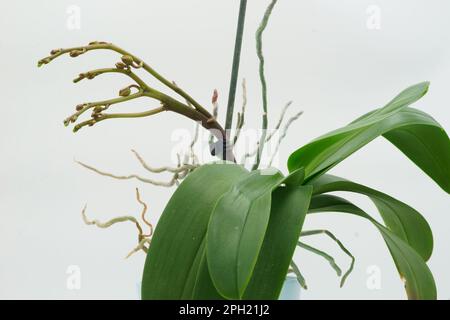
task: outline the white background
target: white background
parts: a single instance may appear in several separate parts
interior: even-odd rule
[[[179,128],[192,129],[192,123],[173,114],[163,114],[151,118],[108,121],[74,134],[61,123],[77,103],[115,97],[118,90],[130,82],[121,76],[105,76],[75,85],[70,80],[80,72],[95,68],[112,66],[118,56],[107,52],[93,52],[75,59],[64,57],[41,69],[36,68],[36,62],[54,48],[74,46],[94,40],[110,41],[133,52],[208,106],[213,88],[218,88],[222,107],[226,102],[238,4],[238,0],[56,1],[1,1],[0,20],[1,73],[0,182],[0,298],[113,299],[135,299],[145,257],[141,252],[127,260],[122,259],[136,243],[135,227],[125,224],[104,231],[83,225],[80,212],[85,203],[89,203],[88,216],[104,220],[119,215],[138,215],[141,208],[135,201],[134,188],[139,186],[143,198],[149,205],[152,222],[157,219],[174,189],[164,189],[132,181],[118,181],[96,175],[74,164],[75,158],[119,174],[138,173],[145,174],[128,150],[136,147],[153,166],[169,163],[175,142],[171,140],[172,133]],[[385,103],[407,86],[426,80],[431,80],[431,90],[416,106],[431,114],[449,131],[450,125],[448,94],[450,79],[450,1],[398,0],[393,1],[339,0],[280,0],[264,36],[271,121],[273,125],[283,104],[290,99],[294,100],[293,110],[305,110],[304,116],[293,126],[281,150],[279,168],[286,172],[285,163],[290,152],[317,136],[347,123],[362,114]],[[439,299],[450,299],[450,224],[450,198],[388,142],[380,138],[333,169],[334,173],[380,189],[412,205],[427,218],[434,232],[435,250],[429,264],[437,282]],[[298,251],[297,259],[310,288],[302,293],[303,299],[404,299],[405,294],[392,260],[380,235],[368,222],[337,214],[308,217],[305,228],[327,228],[336,233],[357,258],[355,269],[344,288],[339,289],[337,278],[325,260],[307,253]],[[249,0],[240,78],[246,77],[249,91],[248,127],[259,126],[261,105],[254,40],[254,33],[268,1]],[[308,242],[332,253],[344,269],[350,261],[328,239],[317,237]],[[67,288],[67,270],[73,264],[81,269],[81,289],[72,291]],[[374,30],[367,27],[368,7],[375,4],[381,11],[381,29]],[[80,7],[81,28],[73,30],[67,27],[70,4]],[[376,291],[367,286],[371,265],[380,269],[381,288]],[[351,196],[359,204],[364,205],[375,214],[374,207],[363,198]],[[241,102],[239,90],[237,107]]]

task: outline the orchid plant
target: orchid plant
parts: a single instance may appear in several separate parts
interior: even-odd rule
[[[362,116],[344,127],[330,132],[295,150],[287,161],[288,175],[275,168],[261,168],[261,159],[265,143],[274,136],[265,132],[268,127],[268,109],[267,88],[264,70],[265,62],[262,49],[262,36],[277,0],[271,0],[256,34],[256,44],[262,92],[262,133],[254,150],[245,154],[244,159],[254,157],[250,169],[237,162],[235,146],[245,122],[246,90],[243,82],[243,107],[237,114],[237,124],[232,127],[241,47],[247,1],[241,0],[225,126],[218,121],[217,91],[212,97],[212,113],[175,83],[168,80],[137,56],[111,43],[93,42],[85,46],[52,50],[50,55],[40,60],[38,66],[44,65],[65,54],[75,57],[96,50],[111,50],[122,56],[115,66],[81,73],[73,82],[94,78],[105,73],[117,73],[128,77],[133,83],[119,91],[119,97],[77,105],[75,112],[64,121],[65,126],[75,123],[74,132],[86,126],[93,126],[107,119],[150,117],[168,111],[191,119],[211,133],[210,153],[218,158],[215,162],[201,164],[192,149],[198,135],[198,126],[189,152],[173,167],[153,168],[137,152],[133,151],[141,165],[151,173],[169,172],[173,175],[170,181],[158,181],[136,175],[121,176],[102,171],[83,163],[84,167],[103,175],[118,179],[137,179],[143,182],[166,187],[177,186],[153,232],[153,224],[146,219],[147,207],[136,190],[137,201],[144,207],[140,218],[150,230],[146,234],[138,219],[132,216],[119,217],[105,223],[87,218],[85,208],[83,214],[84,222],[106,228],[118,222],[131,221],[138,229],[138,245],[130,254],[142,250],[147,254],[142,283],[142,299],[278,299],[287,273],[293,272],[302,286],[306,287],[305,280],[293,258],[296,247],[311,251],[326,259],[341,278],[341,286],[353,269],[354,257],[329,230],[302,230],[307,215],[325,212],[339,212],[366,219],[381,233],[404,284],[409,299],[433,299],[437,297],[435,281],[426,263],[432,254],[433,240],[431,229],[424,217],[410,206],[378,190],[328,173],[335,166],[376,138],[382,136],[394,145],[446,192],[450,194],[450,140],[444,129],[428,114],[410,106],[426,94],[430,83],[424,82],[408,87],[385,105]],[[303,242],[302,238],[320,234],[328,236],[352,259],[345,275],[330,255]],[[362,194],[372,200],[382,217],[382,222],[377,220],[364,210],[347,200],[332,193],[341,191]],[[147,97],[160,103],[158,107],[136,113],[109,113],[120,103]],[[179,97],[175,98],[148,85],[137,73],[142,70],[148,73]],[[288,128],[301,114],[300,112],[286,122],[279,143],[285,135]],[[289,103],[282,111],[274,129],[280,129]],[[81,122],[77,122],[88,111],[91,117]]]

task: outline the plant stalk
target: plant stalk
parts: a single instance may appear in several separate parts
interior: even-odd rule
[[[234,51],[232,70],[229,91],[225,128],[227,132],[231,129],[232,125],[236,92],[237,82],[238,77],[240,60],[244,28],[247,3],[247,0],[240,0],[240,6],[238,20],[236,35]]]

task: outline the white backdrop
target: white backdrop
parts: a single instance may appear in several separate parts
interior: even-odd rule
[[[74,158],[120,174],[143,172],[128,150],[135,147],[153,165],[162,165],[169,161],[174,143],[170,136],[176,129],[193,127],[190,122],[170,113],[138,120],[108,121],[74,134],[61,123],[77,103],[113,97],[128,81],[121,77],[107,76],[75,85],[70,80],[80,72],[99,67],[109,67],[118,59],[113,53],[99,52],[87,54],[74,60],[64,57],[41,69],[36,69],[36,62],[54,48],[78,45],[94,40],[111,41],[133,52],[207,105],[214,87],[218,89],[222,106],[226,103],[238,1],[201,0],[93,1],[29,1],[1,1],[0,19],[1,75],[0,79],[2,124],[0,128],[1,165],[0,170],[0,298],[46,298],[69,299],[90,298],[135,299],[145,257],[141,252],[127,260],[122,259],[136,243],[134,226],[124,224],[105,231],[82,225],[80,210],[88,202],[88,216],[102,219],[125,214],[139,215],[140,207],[135,201],[134,188],[139,186],[143,198],[149,205],[152,222],[158,218],[173,191],[131,181],[117,181],[96,175],[76,165]],[[264,39],[269,90],[270,116],[273,125],[283,103],[292,99],[296,109],[306,112],[293,127],[281,150],[279,166],[283,171],[290,152],[320,134],[343,125],[371,109],[381,106],[407,86],[426,80],[431,80],[431,90],[416,106],[431,114],[449,131],[450,121],[447,97],[450,80],[450,2],[443,0],[370,0],[279,0]],[[429,264],[437,282],[439,298],[450,299],[450,235],[450,198],[388,142],[378,139],[334,169],[334,173],[380,189],[410,204],[424,214],[434,231],[435,250]],[[342,290],[333,271],[325,261],[308,253],[298,252],[296,257],[310,288],[302,293],[303,299],[405,299],[403,287],[382,238],[368,222],[337,214],[308,217],[305,228],[327,228],[336,233],[357,258],[355,269]],[[258,127],[261,107],[254,39],[254,33],[268,1],[250,0],[248,8],[240,78],[246,77],[248,85],[248,126]],[[308,239],[310,243],[331,252],[344,269],[349,262],[333,243],[321,237]],[[68,278],[74,270],[80,274],[80,288],[67,287]],[[364,198],[350,197],[375,212]],[[374,286],[374,277],[380,281]]]

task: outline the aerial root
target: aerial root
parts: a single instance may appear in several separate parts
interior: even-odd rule
[[[82,216],[83,220],[86,225],[94,225],[100,228],[108,228],[118,223],[129,222],[134,223],[138,231],[138,245],[130,251],[130,253],[125,257],[128,258],[135,253],[141,250],[147,252],[150,244],[153,233],[153,225],[146,219],[146,215],[148,207],[146,203],[141,200],[140,194],[138,188],[136,188],[136,198],[139,204],[141,204],[143,208],[141,214],[141,218],[144,223],[149,229],[148,233],[144,234],[143,229],[139,221],[135,217],[131,216],[119,216],[105,222],[102,222],[96,219],[92,220],[88,219],[86,214],[87,206],[86,204],[82,211]]]

